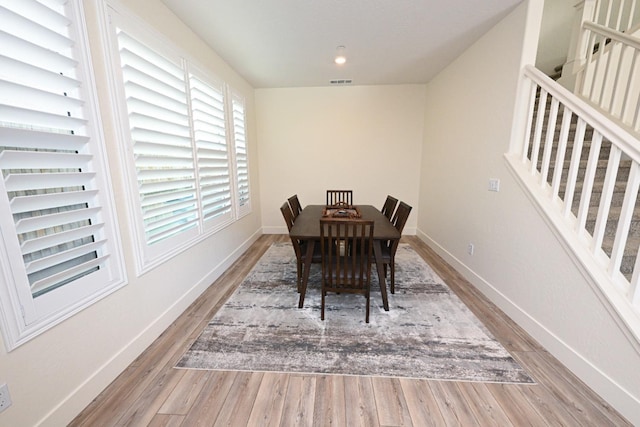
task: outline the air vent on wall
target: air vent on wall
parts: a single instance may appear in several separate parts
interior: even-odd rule
[[[338,85],[351,84],[353,80],[349,79],[337,79],[335,80],[331,80],[330,83],[334,85]]]

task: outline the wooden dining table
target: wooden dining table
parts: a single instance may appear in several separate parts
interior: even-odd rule
[[[299,301],[299,308],[303,307],[313,252],[316,244],[320,244],[320,223],[325,205],[307,205],[297,217],[289,233],[291,238],[308,242]],[[373,249],[383,303],[384,311],[389,310],[384,267],[382,260],[382,242],[400,239],[401,235],[386,216],[382,212],[372,205],[357,205],[362,220],[370,220],[374,221]]]

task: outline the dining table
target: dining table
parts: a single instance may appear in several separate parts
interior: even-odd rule
[[[298,306],[302,309],[304,302],[312,257],[316,243],[320,245],[320,221],[325,211],[326,205],[307,205],[298,216],[290,230],[289,234],[291,238],[307,242],[305,262]],[[386,277],[382,255],[382,244],[391,241],[400,239],[401,234],[386,216],[373,205],[357,205],[360,220],[374,220],[373,243],[373,251],[380,287],[384,310],[388,312],[389,308],[386,284]]]

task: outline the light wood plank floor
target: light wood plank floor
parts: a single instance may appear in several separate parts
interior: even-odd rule
[[[245,372],[227,372],[174,369],[174,365],[270,245],[276,241],[288,241],[288,235],[264,235],[72,422],[70,426],[184,426],[211,425],[290,426],[294,425],[377,426],[481,425],[502,426],[622,426],[630,424],[547,352],[523,330],[478,292],[458,273],[416,237],[403,237],[434,269],[532,376],[537,385],[519,385],[367,377]]]

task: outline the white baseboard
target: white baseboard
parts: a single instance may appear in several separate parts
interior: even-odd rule
[[[540,323],[497,289],[423,232],[418,229],[417,236],[468,280],[473,285],[540,343],[549,352],[634,425],[640,425],[640,401],[627,390],[589,361],[550,330]]]
[[[263,234],[258,230],[197,282],[179,299],[171,305],[134,338],[101,366],[88,378],[74,390],[40,421],[36,425],[66,425],[78,414],[146,349],[218,278]]]
[[[288,234],[288,228],[285,226],[267,226],[262,228],[262,233],[265,234]]]

